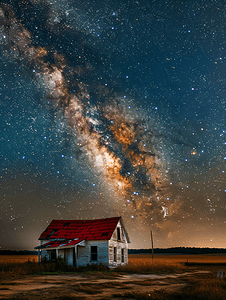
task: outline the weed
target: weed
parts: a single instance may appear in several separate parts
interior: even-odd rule
[[[59,273],[59,265],[57,262],[47,262],[41,263],[39,264],[35,262],[28,261],[24,263],[14,263],[8,262],[10,263],[4,262],[6,263],[0,263],[0,278],[13,277],[17,277],[22,275],[41,274],[43,273],[41,272],[55,272]],[[61,266],[62,268],[60,271],[63,272],[67,270],[66,266]]]
[[[103,271],[101,272],[105,271],[103,272],[109,271],[109,268],[107,267],[102,263],[98,264],[87,264],[86,266],[82,266],[75,268],[72,269],[76,272],[98,272]]]

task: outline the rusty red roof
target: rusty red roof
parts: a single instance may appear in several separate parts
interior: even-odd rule
[[[62,247],[63,248],[70,246],[73,246],[80,243],[81,242],[85,240],[82,237],[81,239],[77,239],[69,240],[66,239],[62,240],[56,240],[50,241],[46,243],[39,246],[35,247],[35,249],[41,249],[54,248],[58,248],[58,249]]]
[[[66,241],[71,242],[76,239],[83,240],[109,240],[111,237],[116,227],[118,222],[122,217],[114,217],[112,218],[99,219],[91,220],[53,220],[42,234],[39,238],[39,240],[57,240],[57,242],[62,243]],[[57,246],[50,242],[49,247],[57,247]],[[61,239],[63,241],[58,241]],[[48,243],[44,245],[47,246]]]

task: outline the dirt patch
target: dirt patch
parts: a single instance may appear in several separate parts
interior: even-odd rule
[[[129,274],[113,276],[102,274],[104,276],[99,276],[100,274],[86,274],[78,275],[72,274],[65,275],[25,276],[24,278],[7,280],[0,282],[0,299],[32,299],[36,300],[47,299],[91,299],[111,299],[113,294],[120,294],[128,290],[137,293],[144,293],[162,289],[169,291],[176,291],[182,289],[187,285],[186,280],[190,276],[196,276],[202,273],[195,271],[197,272],[188,272],[180,274],[161,275],[149,274]]]

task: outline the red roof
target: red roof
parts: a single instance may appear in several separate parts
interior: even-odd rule
[[[69,240],[63,239],[65,240],[56,240],[48,242],[39,246],[35,247],[35,249],[39,249],[54,248],[61,248],[69,246],[73,246],[81,242],[82,241],[84,241],[84,239],[79,239]]]
[[[54,240],[63,239],[64,241],[56,241],[62,243],[66,240],[71,243],[75,239],[84,240],[109,240],[111,237],[117,225],[117,224],[121,217],[114,217],[112,218],[101,219],[89,220],[53,220],[39,238],[39,240]],[[57,247],[57,245],[53,246],[52,242],[48,242],[51,243],[49,247]],[[47,246],[48,243],[44,245]]]

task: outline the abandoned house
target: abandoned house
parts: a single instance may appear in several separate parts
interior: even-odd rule
[[[41,260],[45,259],[53,261],[58,257],[60,257],[64,259],[67,265],[79,267],[80,266],[84,266],[88,264],[98,264],[102,263],[108,267],[113,268],[118,266],[127,264],[128,260],[128,248],[129,238],[124,225],[123,221],[121,217],[115,217],[111,218],[90,220],[53,220],[39,238],[40,242],[40,246],[35,247],[39,253],[39,262],[41,253]]]

